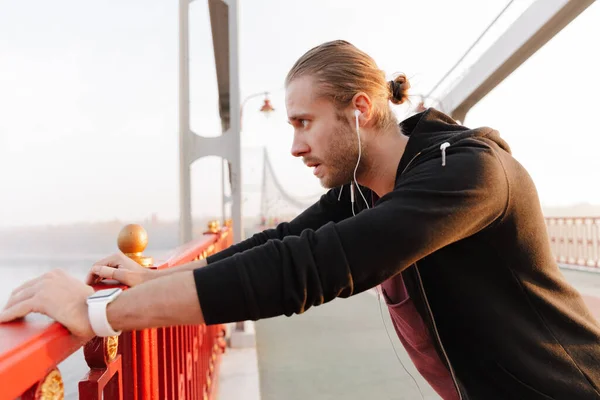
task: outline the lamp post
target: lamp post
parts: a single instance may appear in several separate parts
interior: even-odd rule
[[[243,111],[246,104],[249,100],[257,97],[264,96],[263,106],[258,110],[268,117],[271,112],[275,111],[274,107],[272,106],[268,97],[270,92],[257,92],[246,97],[242,102],[240,108],[240,134],[243,130]],[[254,337],[245,332],[245,321],[240,321],[235,323],[235,329],[231,337],[233,347],[248,347],[250,343],[245,343],[249,340],[245,337]],[[222,211],[223,219],[226,220],[226,204],[230,199],[225,194],[225,167],[223,161],[221,163],[222,180],[221,178],[222,186]],[[231,185],[231,168],[228,168],[229,174],[229,181]]]
[[[240,108],[240,120],[243,116],[243,111],[246,104],[249,100],[261,96],[265,96],[264,101],[262,106],[259,111],[265,113],[266,116],[268,116],[270,112],[274,112],[274,108],[272,106],[268,97],[270,93],[268,91],[264,92],[258,92],[250,95],[245,98],[242,102]],[[242,128],[243,130],[243,124],[241,124]]]
[[[240,134],[243,129],[243,111],[246,104],[249,100],[257,97],[264,96],[263,104],[259,110],[261,112],[267,117],[268,117],[271,112],[275,111],[268,97],[270,93],[267,91],[254,93],[246,97],[242,102],[240,108]],[[221,163],[222,180],[221,178],[222,186],[222,211],[223,219],[226,220],[226,205],[230,200],[229,196],[225,196],[225,167],[223,161]],[[228,173],[229,182],[231,185],[231,168],[228,168]]]

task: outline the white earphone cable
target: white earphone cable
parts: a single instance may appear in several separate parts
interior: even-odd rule
[[[375,288],[377,295],[377,299],[382,322],[389,340],[397,359],[406,373],[410,376],[420,394],[421,399],[425,399],[423,393],[415,378],[408,370],[400,358],[392,340],[383,316],[383,313],[381,303],[380,292],[376,286]],[[359,121],[360,111],[355,109],[355,124],[358,141],[358,160],[354,170],[354,182],[350,183],[352,212],[355,216],[354,205],[354,184],[356,181],[356,174],[361,158],[362,150],[359,126]],[[356,184],[357,188],[363,199],[368,210],[370,208],[368,203],[358,184]]]
[[[360,136],[359,125],[359,118],[360,112],[359,110],[355,110],[355,116],[356,130],[358,141],[358,159],[355,167],[353,177],[354,175],[354,182],[356,182],[356,175],[358,167],[360,163],[362,152],[361,140]],[[360,188],[360,185],[356,184],[357,188],[368,210],[370,208],[368,203],[365,197]],[[353,208],[353,214],[354,212],[354,206]]]
[[[405,372],[410,376],[420,394],[422,400],[424,400],[424,395],[419,385],[414,377],[408,370],[402,361],[394,345],[383,316],[383,313],[381,303],[382,302],[380,296],[381,289],[376,286],[375,289],[377,293],[377,299],[382,322],[384,326],[387,336],[396,356],[397,359],[400,363]]]

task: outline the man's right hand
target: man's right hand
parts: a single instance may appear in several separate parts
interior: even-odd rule
[[[138,263],[131,259],[121,252],[119,252],[96,262],[92,267],[86,278],[86,283],[90,285],[97,283],[103,279],[108,279],[115,280],[130,287],[138,285],[148,280],[152,279],[152,271],[139,265]]]

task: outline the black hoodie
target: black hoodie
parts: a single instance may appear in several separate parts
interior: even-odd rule
[[[363,292],[402,272],[410,296],[433,337],[440,357],[451,371],[463,399],[600,399],[600,326],[585,305],[579,293],[567,283],[554,260],[535,186],[525,169],[511,156],[509,146],[491,128],[467,129],[433,108],[404,120],[400,126],[409,139],[400,162],[393,191],[376,200],[374,207],[352,216],[348,190],[332,189],[315,204],[290,222],[260,233],[209,258],[207,267],[193,271],[199,299],[207,324],[259,319],[304,312],[312,306]]]

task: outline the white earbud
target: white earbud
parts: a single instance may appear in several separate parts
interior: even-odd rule
[[[357,132],[357,135],[359,135],[359,128],[360,126],[359,121],[359,117],[361,114],[360,110],[356,109],[354,110],[355,120],[355,128]],[[359,142],[360,140],[360,135],[359,137]]]
[[[360,163],[362,150],[361,142],[360,131],[359,117],[361,114],[360,110],[356,109],[354,110],[355,120],[355,127],[357,136],[358,144],[358,159],[355,167],[353,176],[355,180],[350,184],[351,194],[351,202],[353,215],[355,215],[354,206],[354,183],[356,183],[356,175],[358,167]],[[358,184],[356,188],[357,189],[365,203],[367,209],[370,208],[367,201]]]

